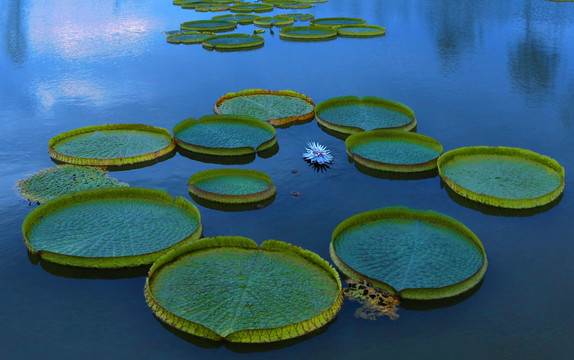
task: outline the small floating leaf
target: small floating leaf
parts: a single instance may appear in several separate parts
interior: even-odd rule
[[[558,198],[563,191],[565,185],[564,174],[564,168],[555,160],[528,150],[517,148],[477,146],[456,149],[443,154],[438,161],[439,174],[446,184],[456,193],[468,199],[492,206],[515,209],[525,209],[545,205]]]
[[[339,224],[333,233],[330,249],[331,257],[338,268],[350,278],[370,281],[375,285],[405,299],[420,300],[440,299],[457,295],[471,289],[479,283],[487,268],[486,254],[480,240],[469,229],[459,222],[447,216],[430,211],[422,211],[403,208],[383,208],[362,213],[355,215]]]
[[[148,304],[159,319],[172,326],[190,334],[216,340],[245,343],[264,343],[285,340],[306,334],[323,326],[335,317],[342,305],[342,294],[340,281],[337,272],[324,260],[314,253],[280,241],[268,240],[259,247],[250,239],[239,237],[204,238],[194,243],[180,247],[157,260],[150,270],[145,287],[145,296]]]
[[[259,89],[249,89],[237,92],[225,94],[216,103],[214,107],[214,112],[218,114],[242,114],[252,116],[268,122],[272,125],[279,126],[300,122],[311,121],[314,117],[314,104],[312,100],[305,95],[289,90],[280,90],[276,91]]]
[[[175,143],[171,135],[166,129],[140,124],[111,124],[83,127],[57,135],[49,141],[49,153],[52,158],[58,161],[78,165],[103,166],[114,166],[139,163],[159,158],[172,152],[175,148]]]
[[[61,165],[42,170],[31,176],[18,182],[17,185],[21,192],[22,196],[31,201],[38,202],[44,202],[62,196],[82,191],[104,188],[115,187],[126,187],[128,185],[108,176],[108,173],[100,168],[70,165]]]
[[[361,164],[372,169],[384,171],[399,172],[418,172],[436,169],[436,164],[438,157],[443,153],[443,146],[433,138],[420,134],[397,130],[371,130],[373,131],[360,132],[350,136],[345,141],[348,155]]]
[[[65,265],[95,268],[111,268],[132,267],[150,264],[173,247],[198,239],[202,229],[198,210],[193,204],[181,197],[174,199],[164,191],[150,189],[125,187],[94,190],[86,191],[60,197],[50,201],[31,212],[26,218],[23,225],[23,231],[27,248],[46,260]]]
[[[413,111],[406,106],[397,102],[381,98],[369,96],[363,97],[362,99],[355,96],[343,96],[329,99],[320,103],[316,107],[316,119],[322,126],[340,133],[347,134],[352,134],[363,131],[381,129],[411,130],[415,128],[417,123]]]

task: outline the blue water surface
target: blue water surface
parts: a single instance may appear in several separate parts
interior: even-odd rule
[[[574,164],[574,3],[537,0],[330,0],[305,11],[320,17],[357,17],[387,28],[385,37],[366,39],[339,38],[333,41],[306,43],[279,40],[278,29],[264,34],[265,45],[257,50],[231,53],[207,51],[199,45],[169,45],[161,31],[176,30],[181,22],[206,19],[223,13],[198,13],[172,5],[170,0],[111,0],[89,1],[55,0],[5,0],[0,3],[0,227],[0,319],[1,359],[346,359],[530,359],[569,358],[574,352],[574,285],[574,203],[570,170]],[[53,164],[48,154],[48,139],[62,132],[87,125],[134,122],[172,129],[179,121],[212,113],[213,104],[221,95],[250,88],[289,89],[304,93],[317,103],[339,95],[376,96],[401,102],[415,111],[419,131],[440,141],[446,151],[463,146],[498,145],[525,148],[557,159],[566,169],[565,194],[556,205],[534,213],[499,213],[474,207],[449,195],[437,177],[407,180],[368,176],[348,161],[343,141],[322,131],[315,121],[278,130],[279,153],[234,166],[268,172],[278,191],[273,204],[253,211],[229,212],[200,207],[205,236],[232,235],[247,236],[259,243],[271,238],[299,245],[329,259],[328,249],[332,231],[342,220],[360,212],[387,206],[402,206],[444,213],[464,223],[483,241],[490,265],[479,288],[464,298],[425,306],[403,305],[395,322],[384,318],[372,322],[353,317],[358,303],[346,302],[336,320],[322,331],[300,340],[261,347],[206,343],[172,333],[153,316],[142,295],[146,272],[110,275],[89,273],[42,263],[27,255],[21,231],[22,220],[37,206],[20,198],[15,182]],[[194,172],[228,166],[195,160],[178,153],[174,157],[149,167],[113,172],[113,176],[132,185],[161,189],[189,198],[186,182]],[[330,149],[336,160],[323,172],[307,166],[301,156],[308,141],[317,141]],[[254,25],[239,26],[235,33],[253,33]],[[276,8],[270,16],[286,12]]]

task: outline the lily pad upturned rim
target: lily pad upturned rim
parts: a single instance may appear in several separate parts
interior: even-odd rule
[[[269,12],[273,10],[274,6],[271,4],[267,4],[263,3],[259,4],[249,3],[238,3],[230,7],[230,11],[233,13],[249,13],[253,12],[258,13]]]
[[[213,110],[215,114],[221,114],[219,107],[223,103],[228,100],[239,97],[243,97],[255,95],[269,95],[289,97],[299,98],[310,104],[314,108],[311,112],[305,114],[273,119],[266,121],[270,124],[276,126],[281,126],[299,122],[305,122],[311,120],[315,117],[315,110],[314,110],[315,105],[312,99],[303,94],[290,90],[276,90],[254,89],[247,89],[240,91],[227,93],[219,98],[214,105]]]
[[[317,26],[291,26],[289,27],[282,28],[279,34],[281,39],[292,40],[312,41],[329,40],[337,37],[337,31],[329,27]],[[292,34],[292,32],[301,31],[305,31],[307,30],[322,30],[325,32],[322,34]]]
[[[241,25],[245,25],[252,24],[254,20],[260,17],[259,15],[240,13],[236,13],[238,14],[230,14],[220,15],[212,17],[212,20],[231,20],[236,21]],[[237,16],[243,17],[238,19]]]
[[[151,264],[160,256],[184,244],[195,241],[201,236],[202,230],[201,219],[199,211],[195,205],[183,197],[179,196],[174,199],[170,194],[163,190],[132,187],[124,187],[120,188],[110,188],[85,191],[63,196],[52,200],[33,210],[24,220],[22,227],[26,247],[30,253],[37,254],[43,259],[57,264],[87,268],[99,268],[106,269],[133,267]],[[194,232],[187,237],[167,248],[153,252],[136,255],[113,257],[84,257],[61,254],[34,248],[29,240],[32,229],[41,219],[50,214],[68,206],[84,202],[121,198],[128,199],[140,199],[176,207],[197,221],[197,227]]]
[[[357,96],[342,96],[328,99],[316,105],[315,111],[317,122],[321,125],[329,129],[339,133],[351,135],[357,133],[365,131],[366,130],[359,127],[337,124],[329,122],[321,117],[320,113],[325,110],[342,106],[355,105],[368,105],[380,107],[399,112],[411,118],[413,120],[408,123],[401,126],[394,127],[378,128],[372,130],[380,130],[384,129],[389,130],[395,130],[410,131],[416,128],[417,122],[413,110],[401,103],[391,100],[373,96],[365,96],[361,98]]]
[[[202,171],[191,176],[188,182],[188,190],[194,195],[200,198],[211,201],[228,204],[244,204],[263,201],[275,195],[276,189],[269,175],[263,172],[254,170],[234,168],[221,168]],[[195,186],[197,182],[208,179],[222,177],[226,176],[245,177],[255,178],[263,181],[269,185],[266,189],[258,192],[242,195],[235,195],[223,194],[207,191]]]
[[[357,162],[369,168],[377,170],[395,172],[419,172],[431,170],[437,168],[437,160],[443,152],[443,147],[438,141],[431,137],[421,134],[398,130],[372,130],[352,134],[345,141],[347,154]],[[397,164],[387,163],[366,158],[352,151],[352,147],[368,142],[387,139],[390,140],[399,140],[422,145],[438,152],[437,157],[423,163],[413,164]]]
[[[247,155],[260,152],[274,146],[277,142],[276,131],[274,127],[265,122],[254,117],[243,115],[203,115],[199,119],[191,118],[186,119],[175,125],[173,130],[175,142],[184,149],[194,152],[208,155],[223,156],[230,156]],[[209,147],[188,143],[178,138],[177,134],[184,129],[200,124],[219,123],[226,123],[241,124],[264,129],[273,134],[272,138],[262,143],[256,148],[246,146],[233,148],[215,147]]]
[[[181,44],[179,43],[188,44],[195,44],[202,43],[206,36],[207,37],[213,36],[216,34],[213,32],[209,32],[191,31],[187,31],[177,34],[172,34],[167,36],[166,41],[173,44]],[[205,37],[203,38],[199,38],[192,40],[181,40],[177,38],[186,35],[205,35]]]
[[[212,32],[225,32],[234,30],[237,26],[237,20],[194,20],[186,22],[180,24],[180,29],[188,31],[198,31],[203,32],[207,31]],[[194,26],[196,24],[207,24],[209,23],[224,23],[220,25],[208,27]]]
[[[301,22],[310,20],[314,18],[314,15],[312,14],[298,13],[287,13],[283,14],[276,15],[279,16],[290,17],[294,19],[295,19],[296,22]]]
[[[134,164],[157,159],[172,152],[175,148],[175,141],[167,129],[143,124],[127,124],[112,124],[88,126],[75,129],[59,134],[49,140],[49,147],[48,151],[50,156],[56,161],[77,165],[100,166],[116,166]],[[61,154],[55,150],[55,146],[60,142],[76,136],[98,131],[113,131],[115,130],[123,131],[127,130],[152,133],[156,135],[161,135],[171,142],[166,147],[157,151],[130,157],[118,158],[105,158],[101,159],[95,158],[84,158]]]
[[[276,15],[277,16],[259,17],[258,19],[254,19],[253,24],[256,26],[261,27],[270,28],[274,26],[279,28],[292,25],[295,21],[295,19],[291,17],[282,16]],[[265,20],[269,20],[270,19],[275,21],[270,22],[266,22]]]
[[[415,210],[404,207],[387,207],[357,214],[341,222],[334,230],[330,244],[330,257],[339,270],[349,277],[358,280],[366,280],[404,299],[413,300],[435,300],[459,295],[475,287],[482,279],[486,271],[488,263],[484,247],[476,235],[462,223],[446,215],[430,210]],[[355,270],[346,264],[335,252],[334,245],[339,235],[355,227],[390,217],[421,220],[443,228],[456,231],[467,239],[479,250],[483,257],[483,262],[480,268],[472,275],[463,281],[443,287],[431,288],[415,288],[397,289],[379,279],[371,278]]]
[[[144,292],[147,304],[158,318],[167,324],[192,335],[218,341],[222,340],[234,343],[265,343],[285,340],[304,335],[325,325],[335,318],[343,303],[342,287],[338,273],[330,264],[315,253],[287,243],[275,240],[268,240],[262,243],[260,247],[252,240],[244,237],[236,236],[218,236],[220,237],[205,238],[176,248],[155,261],[149,271],[145,285]],[[304,321],[277,328],[261,329],[249,329],[241,330],[222,336],[206,326],[190,321],[172,313],[160,305],[152,293],[150,284],[163,266],[187,254],[217,248],[224,248],[229,247],[251,250],[262,250],[276,252],[290,252],[312,263],[327,272],[337,284],[338,295],[330,307],[319,314]]]
[[[549,157],[529,150],[518,148],[498,146],[472,146],[451,150],[441,155],[437,162],[439,175],[446,184],[457,194],[474,201],[487,205],[497,207],[513,209],[527,209],[545,205],[557,199],[563,192],[565,185],[565,172],[563,167],[555,160]],[[485,194],[481,194],[471,191],[458,184],[444,174],[445,169],[448,165],[448,163],[458,157],[472,156],[474,155],[489,155],[514,157],[531,161],[547,168],[557,173],[561,179],[560,185],[551,192],[537,198],[517,199],[507,199]]]
[[[359,24],[357,25],[343,25],[336,28],[339,36],[344,37],[375,37],[382,36],[386,34],[386,28],[376,25]],[[348,30],[353,28],[372,29],[374,31],[368,32],[359,32]]]
[[[325,18],[317,18],[310,20],[310,24],[311,26],[315,26],[326,27],[336,29],[341,26],[346,25],[355,25],[366,24],[365,20],[360,18],[340,17],[327,17]],[[357,23],[355,24],[345,24],[335,25],[325,24],[321,24],[322,21],[332,21],[335,20],[348,20],[357,21]]]
[[[202,41],[202,46],[209,50],[235,50],[250,49],[257,48],[263,46],[264,42],[264,38],[258,35],[242,34],[229,34],[225,35],[217,35],[207,38]],[[254,40],[252,42],[237,44],[215,44],[210,43],[211,40],[218,39],[224,39],[226,38],[250,38]]]

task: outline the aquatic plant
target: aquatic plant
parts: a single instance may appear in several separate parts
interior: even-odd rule
[[[481,242],[467,227],[453,218],[431,211],[412,210],[404,207],[391,207],[369,211],[355,215],[340,223],[333,232],[330,250],[332,260],[339,269],[350,278],[369,281],[375,286],[403,299],[418,300],[438,299],[455,296],[470,290],[480,282],[487,268],[487,259]]]
[[[443,148],[441,144],[433,138],[420,134],[397,130],[372,130],[357,133],[348,137],[345,142],[347,153],[351,158],[362,165],[375,170],[394,172],[420,172],[435,169],[438,157],[442,154]]]
[[[257,19],[256,18],[253,22],[254,26],[270,28],[274,26],[279,28],[292,25],[293,24],[295,20],[294,19],[290,17],[275,16],[273,17],[261,17]]]
[[[108,173],[102,169],[96,167],[92,167],[69,165],[61,165],[42,170],[31,176],[25,179],[18,181],[17,186],[21,192],[22,196],[30,201],[42,203],[58,197],[82,191],[112,187],[125,187],[129,185],[114,178],[109,177]]]
[[[217,20],[236,21],[241,25],[245,25],[252,24],[254,20],[260,17],[259,15],[247,14],[227,14],[225,15],[214,16],[211,20]]]
[[[202,45],[205,49],[210,50],[231,51],[255,49],[264,46],[264,38],[258,35],[240,34],[231,34],[227,35],[212,36],[203,40]]]
[[[209,339],[245,343],[263,343],[285,340],[304,335],[323,326],[333,319],[341,308],[343,298],[339,276],[329,264],[314,253],[296,246],[275,240],[264,241],[259,248],[254,241],[241,237],[224,236],[204,239],[179,247],[156,261],[151,268],[145,286],[145,296],[149,306],[160,320],[184,332]]]
[[[334,157],[330,153],[330,151],[326,149],[326,147],[315,142],[308,142],[307,145],[306,152],[302,154],[305,160],[311,163],[315,163],[323,165],[324,164],[329,164],[333,161]]]
[[[175,143],[170,133],[166,129],[140,124],[109,124],[84,127],[65,132],[54,137],[49,141],[49,154],[56,161],[78,165],[99,166],[115,166],[140,163],[157,159],[172,152],[175,148]]]
[[[311,121],[314,117],[314,104],[312,100],[303,94],[290,90],[278,90],[278,91],[259,89],[248,89],[243,91],[228,93],[219,98],[213,107],[216,114],[244,114],[255,117],[276,126],[284,126],[296,123]]]
[[[188,182],[188,188],[191,194],[206,200],[229,204],[243,204],[263,201],[275,195],[276,190],[269,176],[265,173],[253,170],[229,168],[202,171],[192,175]]]
[[[235,30],[237,26],[237,21],[227,20],[195,20],[191,21],[185,22],[180,25],[181,30],[193,31],[210,32],[223,32]]]
[[[314,18],[314,15],[310,14],[296,13],[288,13],[284,14],[280,14],[276,16],[279,16],[290,17],[294,19],[296,20],[294,21],[306,21],[310,20]]]
[[[177,44],[183,43],[184,44],[195,44],[202,43],[204,39],[211,37],[216,34],[212,32],[182,32],[180,33],[172,34],[167,37],[166,41],[170,43]]]
[[[237,3],[233,6],[231,6],[230,11],[234,13],[249,13],[254,12],[258,13],[269,12],[273,10],[274,6],[271,4],[267,4],[263,3],[259,4],[247,3]]]
[[[26,246],[31,253],[39,255],[41,259],[64,265],[91,268],[114,268],[133,267],[150,264],[172,248],[199,239],[202,229],[199,212],[193,204],[181,197],[173,198],[165,191],[141,188],[124,187],[85,191],[63,196],[52,200],[34,210],[26,217],[22,228]]]
[[[339,36],[344,37],[361,37],[359,38],[368,37],[373,37],[384,36],[386,33],[386,29],[380,26],[374,25],[358,24],[360,25],[341,25],[336,28]]]
[[[562,194],[565,184],[565,178],[564,168],[555,160],[525,149],[505,147],[473,146],[461,148],[449,151],[442,155],[437,162],[439,174],[444,182],[456,193],[466,198],[486,205],[504,208],[517,209],[524,209],[538,207],[552,202]]]
[[[329,28],[325,28],[318,26],[292,26],[283,28],[280,32],[280,38],[284,40],[311,41],[318,41],[329,40],[333,39],[337,37],[337,31]]]
[[[358,18],[338,17],[330,17],[328,18],[316,18],[310,21],[310,26],[318,26],[334,28],[345,25],[359,25],[366,24],[366,20]]]

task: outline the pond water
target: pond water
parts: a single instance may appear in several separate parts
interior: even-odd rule
[[[67,0],[4,0],[0,6],[0,189],[0,286],[0,335],[3,358],[116,359],[341,359],[378,358],[505,359],[564,358],[574,353],[574,284],[574,203],[570,171],[574,165],[574,4],[536,0],[402,0],[330,0],[305,11],[274,10],[272,14],[307,12],[319,17],[357,17],[387,28],[387,36],[369,39],[338,38],[332,41],[310,43],[279,40],[278,29],[264,34],[265,45],[257,50],[227,53],[206,51],[199,45],[169,45],[161,31],[177,29],[180,23],[224,13],[198,13],[171,5],[171,0],[106,0],[86,2]],[[358,170],[347,158],[343,141],[322,131],[315,121],[278,130],[279,151],[275,155],[234,166],[268,172],[277,188],[276,200],[266,208],[232,213],[199,205],[205,236],[242,235],[259,243],[271,238],[299,245],[329,259],[328,247],[333,229],[344,219],[361,212],[389,205],[442,212],[464,223],[483,241],[490,265],[479,288],[459,300],[400,307],[398,319],[362,320],[353,316],[359,304],[347,301],[335,321],[318,333],[295,341],[258,347],[210,343],[172,333],[155,318],[142,296],[145,277],[141,271],[113,274],[79,271],[42,263],[28,257],[21,232],[23,218],[37,206],[20,198],[15,182],[53,164],[48,154],[48,139],[62,132],[83,126],[126,122],[141,123],[172,129],[179,121],[212,113],[213,104],[223,94],[250,88],[289,89],[304,93],[317,103],[339,95],[377,96],[401,102],[414,110],[418,123],[418,132],[440,140],[446,151],[470,145],[500,145],[525,148],[556,159],[566,170],[566,191],[558,203],[534,213],[488,212],[448,195],[437,176],[415,180],[372,177]],[[196,160],[179,154],[149,167],[115,172],[111,175],[131,185],[162,189],[189,198],[186,182],[195,172],[225,166]],[[320,142],[333,152],[335,162],[323,173],[306,165],[301,156],[308,141]],[[254,25],[240,26],[237,32],[253,33]]]

